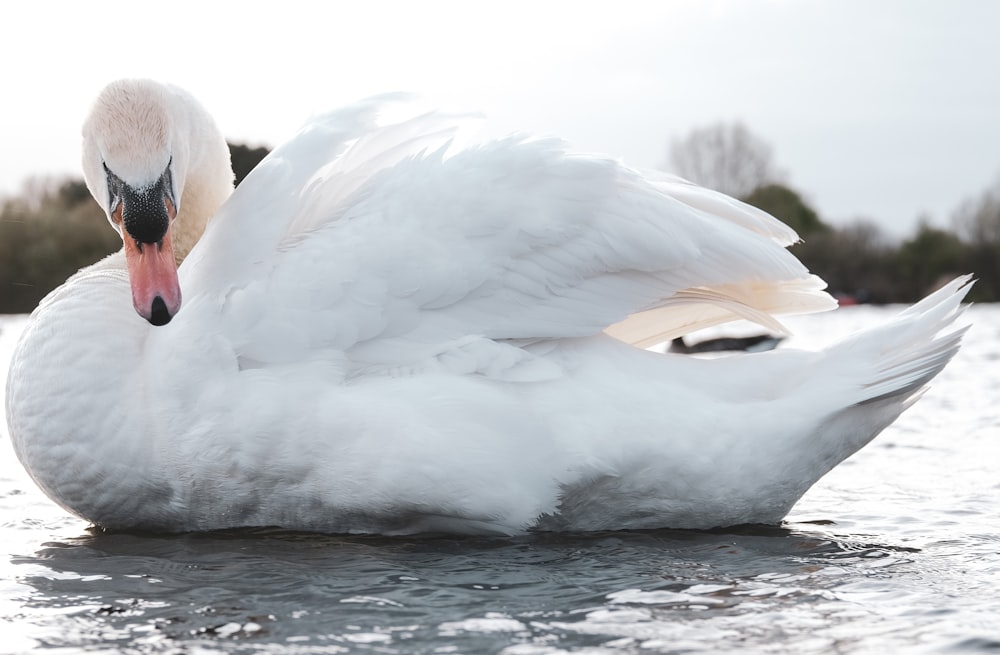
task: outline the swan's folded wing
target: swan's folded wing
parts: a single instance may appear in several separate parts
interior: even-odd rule
[[[818,281],[782,246],[795,239],[795,233],[769,216],[726,197],[668,177],[650,179],[609,159],[569,154],[562,142],[511,137],[445,155],[450,128],[438,116],[426,115],[385,129],[353,116],[350,130],[318,123],[278,151],[237,190],[181,272],[198,296],[215,298],[231,337],[256,349],[279,339],[289,358],[301,349],[330,348],[374,359],[404,357],[406,348],[443,343],[471,335],[494,339],[538,339],[594,335],[639,313],[611,332],[637,344],[736,318],[750,318],[778,328],[770,314],[828,309],[833,303]]]

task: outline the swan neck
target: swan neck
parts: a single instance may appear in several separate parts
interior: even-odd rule
[[[228,146],[223,139],[220,148],[225,151],[213,159],[214,165],[211,171],[198,172],[187,179],[178,213],[172,228],[172,236],[175,258],[178,265],[182,262],[203,234],[209,222],[232,192],[233,188],[233,175],[229,159]]]

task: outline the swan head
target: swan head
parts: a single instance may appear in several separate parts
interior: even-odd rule
[[[122,239],[134,305],[138,314],[154,325],[166,324],[179,312],[182,300],[176,268],[203,232],[207,222],[232,190],[232,174],[227,144],[211,117],[192,97],[181,90],[149,80],[121,80],[108,85],[97,98],[83,126],[83,168],[87,186]]]

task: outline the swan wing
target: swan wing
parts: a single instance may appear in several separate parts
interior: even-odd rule
[[[829,309],[834,303],[822,286],[784,246],[796,239],[795,233],[769,215],[727,197],[662,174],[646,176],[611,159],[571,153],[562,141],[514,136],[457,150],[452,141],[457,128],[453,117],[431,113],[384,125],[379,118],[389,102],[381,98],[319,117],[261,163],[226,203],[180,270],[187,303],[218,310],[226,337],[261,361],[280,361],[325,348],[349,354],[354,360],[398,362],[427,355],[424,348],[473,336],[489,340],[537,340],[594,335],[606,330],[625,341],[642,344],[734,318],[747,318],[781,330],[771,314]]]

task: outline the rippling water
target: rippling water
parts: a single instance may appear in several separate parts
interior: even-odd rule
[[[1,652],[246,653],[502,653],[509,655],[572,653],[829,653],[968,652],[1000,650],[1000,414],[1000,306],[976,306],[967,313],[974,325],[962,352],[919,403],[863,451],[837,468],[808,493],[781,527],[708,532],[668,531],[499,539],[467,538],[395,539],[309,535],[263,530],[176,536],[98,533],[54,505],[35,488],[12,454],[4,426],[0,449],[0,640]],[[802,345],[817,345],[896,310],[861,307],[790,321]],[[6,362],[25,317],[0,317],[0,372],[5,378]]]

